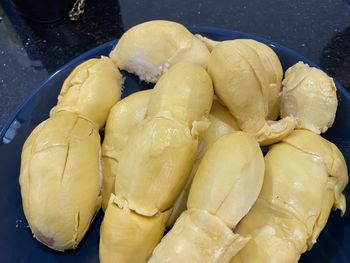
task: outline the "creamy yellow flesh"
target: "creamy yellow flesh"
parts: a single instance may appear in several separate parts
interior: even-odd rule
[[[51,115],[60,111],[65,111],[74,113],[91,122],[99,129],[105,125],[110,109],[120,98],[121,79],[122,77],[112,60],[106,57],[102,57],[99,59],[91,59],[77,66],[64,82],[62,89],[58,97],[58,103],[51,111]]]
[[[267,121],[269,102],[269,94],[270,86],[268,76],[260,58],[254,49],[240,40],[232,40],[228,41],[224,41],[215,46],[212,51],[210,56],[208,70],[213,80],[214,88],[217,95],[224,103],[236,120],[241,129],[255,136],[261,145],[268,145],[279,141],[293,130],[295,126],[295,121],[293,117],[287,117],[276,122]]]
[[[266,117],[269,120],[275,120],[279,117],[280,107],[280,94],[282,87],[282,83],[281,85],[283,74],[283,70],[280,62],[275,52],[268,46],[260,42],[254,40],[248,39],[239,39],[238,41],[254,49],[263,65],[268,79],[269,84],[268,95],[268,113]]]
[[[206,117],[209,113],[213,98],[213,90],[210,77],[202,67],[192,63],[178,63],[160,78],[151,95],[148,107],[147,118],[135,130],[130,136],[127,143],[121,153],[117,175],[115,179],[115,196],[110,201],[107,207],[108,216],[104,218],[101,228],[100,247],[100,262],[114,262],[115,258],[120,258],[124,262],[145,262],[156,245],[161,239],[161,235],[148,236],[147,228],[138,227],[139,219],[132,220],[132,217],[145,219],[151,228],[157,228],[158,233],[163,233],[166,221],[152,224],[160,217],[168,219],[168,213],[186,182],[195,159],[198,138],[208,123]],[[119,241],[130,236],[146,237],[142,241],[128,244],[127,248],[120,246]],[[194,100],[201,100],[189,112],[187,105],[191,105]],[[118,216],[118,211],[132,211],[129,215]],[[113,233],[118,233],[120,238],[115,239]],[[136,257],[131,251],[137,251],[138,256]],[[165,101],[170,104],[167,104],[161,102]]]
[[[104,211],[107,206],[111,193],[114,193],[115,180],[118,170],[118,165],[122,151],[127,143],[129,136],[135,129],[145,118],[150,95],[153,90],[147,90],[134,93],[119,102],[113,106],[108,117],[105,130],[105,135],[102,147],[103,184],[102,187],[102,207]]]
[[[111,110],[106,124],[104,141],[102,147],[103,176],[102,198],[102,206],[105,211],[111,193],[114,193],[115,178],[118,170],[118,163],[120,159],[121,153],[125,146],[131,133],[135,131],[136,127],[142,123],[146,115],[149,98],[153,90],[148,90],[135,93],[118,102]],[[196,171],[201,159],[206,151],[212,143],[225,134],[239,129],[233,117],[217,98],[215,98],[208,117],[210,125],[201,137],[197,149],[196,160],[193,166],[190,176],[187,180],[186,184],[173,207],[171,215],[167,223],[168,228],[172,226],[180,215],[186,208],[187,199],[191,184]]]
[[[165,224],[169,215],[170,210],[152,217],[148,217],[140,215],[128,209],[121,209],[113,202],[114,196],[112,193],[111,198],[111,203],[109,204],[105,214],[101,228],[101,235],[99,249],[100,257],[100,261],[109,263],[118,262],[128,263],[141,262],[146,262],[155,247],[163,235]]]
[[[108,58],[92,59],[78,66],[64,82],[57,104],[51,111],[50,118],[39,125],[28,138],[23,147],[20,180],[24,212],[35,238],[51,248],[61,251],[78,246],[101,204],[107,209],[101,228],[100,262],[146,262],[155,248],[150,262],[297,262],[301,254],[312,247],[326,223],[333,206],[345,213],[346,203],[342,193],[348,181],[347,169],[343,156],[335,146],[317,135],[304,130],[291,131],[296,127],[308,129],[316,133],[324,132],[333,124],[337,105],[336,90],[332,79],[321,71],[299,62],[286,72],[281,107],[281,120],[276,122],[279,113],[282,70],[278,57],[268,46],[253,40],[242,39],[220,43],[200,36],[195,37],[180,24],[160,20],[139,24],[126,32]],[[120,98],[121,75],[114,63],[120,68],[136,74],[144,81],[158,82],[153,92],[147,91],[134,94],[114,106],[109,117],[102,149],[102,166],[99,128],[104,126],[110,109]],[[265,159],[266,173],[262,190],[258,198],[263,178],[264,164],[259,147],[248,134],[233,131],[240,129],[253,135],[262,146],[282,141],[272,147]],[[215,99],[209,116],[213,95],[211,81],[204,69],[207,65],[214,84],[215,91],[234,117]],[[166,226],[172,226],[177,218],[176,224],[157,247]],[[104,176],[101,190],[101,169]]]
[[[281,112],[282,117],[292,116],[296,118],[297,122],[297,128],[305,128],[318,134],[323,133],[333,124],[337,108],[337,101],[336,88],[333,80],[322,71],[316,68],[310,67],[306,64],[299,62],[287,70],[283,85]]]
[[[239,130],[238,126],[235,120],[229,112],[221,103],[217,98],[214,98],[212,107],[208,118],[210,123],[209,127],[204,133],[199,141],[197,149],[196,160],[192,168],[190,176],[187,180],[186,184],[173,207],[173,210],[169,219],[167,223],[167,228],[171,228],[174,224],[176,220],[186,208],[187,201],[192,182],[202,158],[206,152],[215,141],[224,135],[235,131]]]
[[[258,200],[248,214],[239,224],[236,230],[240,235],[250,235],[251,239],[238,255],[232,259],[231,263],[270,262],[280,262],[291,263],[297,262],[301,254],[312,247],[328,219],[332,207],[340,209],[343,214],[346,208],[345,198],[342,193],[348,181],[347,167],[344,158],[335,145],[327,141],[318,135],[305,130],[295,130],[279,144],[272,146],[265,158],[266,169],[264,183]]]
[[[189,62],[198,64],[206,68],[209,56],[209,52],[206,46],[182,25],[174,22],[161,20],[154,20],[137,25],[131,28],[123,34],[114,50],[111,52],[110,56],[117,64],[119,68],[138,75],[140,79],[154,83],[173,65],[179,62]]]
[[[27,140],[23,148],[20,180],[24,211],[30,227],[35,237],[40,241],[50,247],[59,250],[64,250],[68,248],[75,248],[86,232],[94,215],[99,208],[101,200],[99,181],[99,163],[100,141],[99,134],[90,123],[70,113],[60,112],[44,122],[35,130]]]
[[[228,262],[245,245],[249,238],[242,235],[235,234],[232,230],[253,205],[261,189],[264,173],[264,160],[258,144],[254,138],[243,132],[233,132],[218,139],[206,152],[199,166],[191,187],[187,204],[188,210],[182,213],[171,230],[165,236],[153,252],[150,262],[218,262],[223,263]]]
[[[72,248],[76,248],[86,232],[95,214],[99,210],[101,202],[101,156],[100,137],[98,131],[105,123],[109,110],[120,98],[120,86],[121,76],[117,68],[111,60],[107,58],[89,60],[76,68],[65,81],[59,97],[57,106],[52,109],[50,118],[43,122],[33,131],[24,144],[21,161],[20,182],[24,213],[35,238],[53,249],[61,251]]]
[[[268,120],[275,120],[279,117],[280,107],[280,101],[281,99],[280,94],[282,87],[281,83],[283,75],[283,70],[280,62],[278,57],[274,51],[268,46],[260,42],[250,39],[238,39],[234,41],[250,47],[255,51],[259,58],[265,70],[265,73],[267,77],[269,82],[268,99],[268,112],[267,116],[266,116]],[[215,41],[197,34],[195,36],[203,42],[211,52],[214,48],[214,47],[220,43],[219,41]]]
[[[147,216],[152,216],[156,214],[160,211],[164,211],[171,208],[181,190],[185,183],[191,168],[194,161],[197,144],[192,138],[188,128],[171,120],[163,118],[152,118],[140,125],[130,138],[130,140],[124,149],[121,156],[119,164],[115,187],[116,200],[121,208],[126,206],[139,214]]]
[[[246,243],[248,239],[232,232],[220,219],[204,210],[186,210],[178,219],[172,229],[168,232],[154,251],[152,257],[149,262],[156,263],[168,262],[169,263],[177,262],[210,263],[217,262],[223,263],[228,262]]]

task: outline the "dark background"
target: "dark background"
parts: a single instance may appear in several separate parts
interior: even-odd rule
[[[86,0],[85,12],[78,21],[74,22],[68,20],[67,14],[60,21],[46,24],[34,22],[22,17],[9,0],[0,0],[0,130],[7,118],[33,89],[61,66],[81,53],[108,41],[119,37],[125,30],[138,23],[153,19],[164,19],[177,21],[188,26],[209,26],[226,28],[258,35],[282,44],[300,53],[318,64],[345,87],[350,89],[350,3],[344,0],[308,0],[302,1],[268,0],[261,1],[255,0],[182,1],[166,0],[159,1],[153,0],[119,0]]]

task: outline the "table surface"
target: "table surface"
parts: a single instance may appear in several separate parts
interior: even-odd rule
[[[42,24],[28,20],[20,15],[9,0],[0,0],[0,129],[15,109],[28,95],[34,88],[64,64],[83,52],[110,40],[120,37],[123,32],[132,26],[141,22],[154,19],[163,19],[176,21],[188,26],[205,26],[220,27],[255,34],[282,44],[300,53],[316,63],[350,91],[350,0],[302,0],[298,1],[270,0],[261,1],[257,0],[219,0],[215,1],[207,0],[196,1],[152,0],[106,0],[102,1],[94,0],[86,0],[85,14],[76,22],[69,21],[67,17],[55,23],[49,24]]]

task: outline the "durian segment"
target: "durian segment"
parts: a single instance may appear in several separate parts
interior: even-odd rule
[[[234,41],[226,41],[222,42],[216,46],[211,53],[208,70],[212,78],[216,94],[234,116],[238,124],[242,130],[253,133],[260,130],[265,123],[265,116],[267,113],[267,95],[268,81],[261,63],[257,55],[254,50],[233,40]],[[258,68],[258,73],[256,74],[250,63],[255,63],[255,67]],[[247,60],[245,56],[248,52],[252,61]],[[260,73],[261,79],[256,76]]]
[[[272,146],[265,158],[266,171],[263,186],[257,202],[236,228],[236,232],[242,235],[250,235],[252,239],[247,244],[230,263],[247,262],[257,262],[261,263],[268,262],[297,262],[301,254],[312,247],[320,233],[326,224],[331,211],[332,207],[340,209],[343,215],[346,209],[345,197],[342,193],[348,181],[348,174],[345,160],[336,146],[315,133],[305,130],[296,130],[278,144]]]
[[[218,139],[206,152],[198,168],[192,184],[187,204],[188,209],[178,218],[173,227],[166,235],[155,249],[149,262],[229,262],[236,253],[243,248],[249,239],[249,236],[233,234],[232,230],[252,206],[257,198],[261,188],[264,174],[264,160],[259,145],[253,137],[243,132],[233,132]]]
[[[140,215],[151,216],[171,208],[182,189],[186,181],[192,167],[195,157],[197,141],[193,139],[188,128],[171,119],[159,117],[147,120],[142,124],[137,127],[130,137],[129,140],[122,153],[118,167],[118,173],[115,185],[116,201],[120,207],[126,206],[135,211]]]
[[[101,234],[100,235],[99,254],[101,262],[112,263],[116,262],[131,263],[145,263],[151,255],[154,247],[158,244],[162,237],[166,222],[169,216],[170,211],[159,213],[151,217],[142,216],[126,208],[122,209],[114,202],[114,195],[112,194],[106,210],[103,222],[100,230]]]
[[[285,78],[282,83],[283,85],[281,112],[281,117],[291,116],[296,118],[297,124],[297,128],[305,128],[318,134],[326,132],[329,127],[331,127],[334,121],[338,103],[336,93],[336,88],[332,78],[328,77],[324,72],[314,67],[310,67],[302,62],[298,62],[286,71]]]
[[[176,222],[174,226],[162,240],[160,244],[155,249],[149,262],[152,263],[160,263],[164,262],[173,263],[191,262],[196,263],[224,263],[229,262],[232,257],[246,244],[249,238],[242,236],[236,234],[218,218],[203,210],[186,210]]]
[[[173,119],[186,125],[189,129],[198,128],[198,122],[203,121],[203,117],[206,117],[209,113],[212,105],[213,97],[213,91],[212,82],[206,70],[196,64],[183,62],[173,66],[157,83],[154,88],[149,103],[147,117],[150,118],[161,116]],[[203,133],[201,130],[193,132]]]
[[[274,208],[262,199],[258,199],[248,214],[237,227],[237,233],[248,233],[252,237],[243,248],[233,258],[229,263],[268,263],[273,262],[294,263],[298,262],[300,255],[297,251],[305,251],[306,247],[305,242],[307,238],[307,231],[304,224],[289,214]]]
[[[22,154],[21,171],[19,179],[24,211],[26,218],[35,238],[46,245],[56,250],[62,251],[71,248],[76,248],[81,239],[82,239],[101,203],[99,173],[100,136],[91,123],[69,112],[63,111],[55,114],[36,128],[28,138],[23,148]]]
[[[91,59],[81,64],[75,68],[65,81],[58,99],[58,105],[51,110],[50,117],[36,128],[28,138],[23,146],[20,176],[20,182],[23,208],[30,227],[34,235],[39,241],[52,248],[61,251],[76,247],[83,237],[101,204],[101,197],[100,190],[102,182],[102,172],[100,138],[98,131],[105,123],[110,109],[120,98],[121,74],[110,58],[103,57],[99,59]]]
[[[110,56],[117,64],[120,69],[136,74],[142,80],[155,83],[161,76],[165,72],[173,65],[179,62],[191,62],[202,66],[206,68],[209,56],[209,51],[206,46],[182,25],[178,23],[164,20],[155,20],[139,24],[131,28],[123,34],[115,48],[111,52]]]
[[[265,123],[262,129],[255,134],[255,137],[260,144],[261,146],[265,146],[273,144],[279,142],[294,130],[296,122],[294,118],[295,117],[289,117],[289,116],[284,118],[277,121],[273,121],[269,120]]]
[[[269,46],[262,43],[258,41],[251,39],[236,39],[236,41],[248,46],[255,50],[265,70],[269,83],[268,106],[268,111],[267,120],[275,120],[279,117],[280,109],[280,102],[281,98],[280,94],[282,87],[281,83],[283,75],[283,70],[281,64],[277,55]],[[207,47],[211,52],[214,47],[220,43],[220,41],[215,41],[206,37],[196,34],[195,36],[203,42]]]
[[[220,138],[225,135],[234,131],[238,131],[240,130],[238,126],[237,122],[230,113],[228,109],[215,97],[214,98],[213,103],[208,117],[210,124],[208,128],[203,134],[200,139],[197,154],[197,159],[201,159],[210,147],[214,143]]]
[[[208,74],[201,66],[191,63],[183,62],[175,65],[158,81],[151,95],[148,107],[147,118],[143,124],[137,127],[135,131],[130,137],[129,142],[123,150],[119,165],[115,188],[116,199],[121,208],[126,203],[129,208],[144,216],[151,216],[160,211],[162,212],[172,207],[187,179],[194,161],[198,142],[197,138],[204,132],[208,125],[207,119],[213,99],[213,92],[212,83]],[[196,102],[198,99],[202,103]],[[190,107],[192,103],[196,104]]]
[[[280,120],[281,125],[271,125],[267,122],[266,117],[268,113],[269,91],[270,87],[266,71],[256,51],[251,47],[245,44],[240,40],[224,41],[214,47],[210,55],[208,70],[212,78],[216,95],[220,98],[237,121],[237,123],[242,130],[256,136],[257,140],[263,145],[276,142],[287,135],[294,129],[295,123],[292,117],[287,120]]]
[[[192,168],[191,173],[187,181],[185,186],[173,207],[171,215],[167,223],[167,228],[171,228],[174,224],[176,220],[186,208],[187,201],[189,192],[192,184],[193,179],[196,173],[203,156],[206,152],[209,147],[218,139],[224,135],[235,131],[239,130],[238,126],[235,120],[229,112],[227,108],[222,105],[217,98],[214,98],[211,110],[208,118],[210,122],[210,125],[207,131],[205,131],[200,140],[197,149],[196,160]]]
[[[230,228],[234,228],[238,223],[248,212],[256,200],[261,189],[264,176],[264,161],[263,156],[258,144],[254,138],[243,132],[233,132],[233,133],[225,135],[216,141],[208,150],[204,156],[199,166],[191,187],[187,204],[188,209],[199,209],[204,210],[218,217]]]
[[[118,165],[121,153],[127,143],[128,139],[137,126],[145,119],[150,95],[153,90],[146,90],[131,94],[131,95],[116,103],[112,108],[108,117],[105,129],[105,134],[102,146],[103,181],[102,190],[102,207],[104,211],[107,206],[111,193],[114,193],[115,179],[118,173]]]
[[[206,46],[210,52],[211,52],[214,47],[218,44],[220,43],[220,41],[216,41],[206,37],[199,34],[195,34],[195,37],[202,41]]]
[[[117,67],[109,57],[102,57],[99,59],[91,59],[77,66],[67,78],[64,83],[58,98],[58,103],[51,111],[50,115],[52,116],[55,112],[63,111],[67,111],[75,113],[91,122],[95,124],[97,129],[101,128],[105,125],[110,109],[116,102],[120,100],[121,91],[120,90],[122,77]]]
[[[346,162],[343,155],[337,147],[337,146],[318,135],[306,130],[296,130],[282,141],[287,143],[307,153],[321,158],[327,170],[328,175],[328,179],[327,183],[330,188],[333,192],[335,202],[333,207],[340,210],[343,215],[346,209],[346,202],[345,197],[343,191],[348,182],[348,175]]]
[[[146,216],[151,217],[171,209],[186,182],[195,159],[198,139],[208,125],[207,117],[213,98],[212,84],[207,72],[199,65],[182,61],[171,67],[168,72],[163,75],[157,84],[158,94],[152,93],[149,103],[147,117],[143,123],[138,126],[129,138],[128,142],[122,152],[118,166],[118,174],[115,181],[115,194],[114,201],[121,209],[129,209],[140,216]],[[204,104],[208,101],[209,107],[206,111],[207,106],[201,106],[197,108],[195,113],[191,115],[179,109],[183,108],[184,103],[193,101],[192,97],[203,94]],[[150,115],[150,110],[153,105],[152,97],[166,100],[172,105],[165,107],[160,107]],[[173,101],[161,92],[163,87],[167,89],[171,88],[175,90]],[[103,253],[108,255],[104,258],[109,258],[108,254],[114,254],[118,247],[106,247]],[[144,258],[148,256],[141,250],[139,257]],[[186,91],[180,99],[177,95],[181,91]],[[191,116],[192,120],[186,120],[183,116]],[[120,251],[117,253],[128,253],[128,251]],[[203,93],[196,91],[203,88]],[[100,240],[104,239],[102,231]],[[119,219],[115,219],[117,225]],[[172,76],[171,80],[167,75]],[[163,77],[167,81],[162,81]],[[187,84],[191,82],[191,87]],[[182,78],[178,77],[181,73]],[[154,104],[159,103],[155,100]]]
[[[262,63],[269,81],[268,104],[268,111],[267,120],[275,120],[279,117],[280,107],[280,93],[282,89],[282,85],[283,71],[282,66],[276,53],[268,46],[258,41],[250,39],[240,39],[236,41],[238,41],[253,48],[259,57]]]

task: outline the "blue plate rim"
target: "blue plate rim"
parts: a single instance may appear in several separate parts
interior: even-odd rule
[[[118,38],[109,41],[103,44],[97,46],[79,55],[63,65],[46,79],[34,88],[29,94],[19,105],[11,114],[0,131],[0,140],[4,137],[7,131],[18,115],[19,113],[25,106],[46,84],[50,82],[52,78],[68,67],[80,61],[82,57],[86,57],[99,51],[110,46],[112,47],[116,44],[119,39]],[[327,73],[315,63],[310,60],[302,55],[291,49],[275,42],[257,35],[251,34],[245,32],[239,31],[223,28],[212,27],[206,26],[189,26],[188,29],[194,34],[200,33],[225,34],[223,35],[232,34],[240,35],[244,38],[254,39],[270,46],[278,48],[283,50],[295,57],[305,62],[311,66],[316,67]],[[350,92],[341,85],[337,80],[332,77],[334,81],[337,88],[342,91],[343,95],[347,97],[348,100],[350,100]]]

